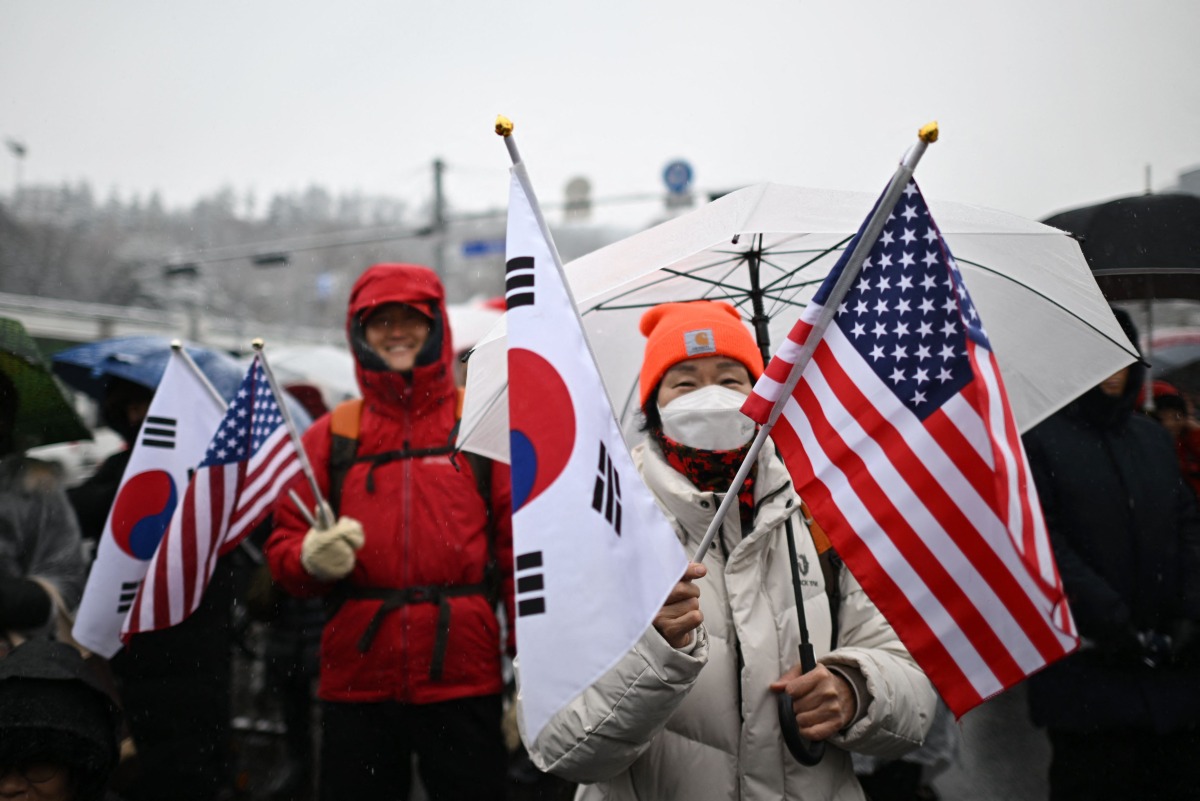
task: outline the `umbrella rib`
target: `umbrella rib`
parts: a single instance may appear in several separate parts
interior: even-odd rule
[[[1141,355],[1129,350],[1090,322],[1054,299],[1032,287],[1000,271],[966,259],[955,257],[954,261],[972,266],[980,270],[1004,279],[1016,285],[1053,305],[1071,317],[1077,320],[1128,354],[1141,361]]]
[[[664,268],[660,271],[669,273],[669,276],[683,278],[712,286],[710,288],[723,289],[729,292],[741,288],[727,284],[720,280],[710,279],[684,272]],[[614,304],[604,300],[582,313],[589,313],[594,311],[615,310],[637,308],[647,308],[658,305],[666,301],[659,300],[642,304]],[[668,280],[665,278],[660,280],[634,288],[615,296],[609,300],[617,300],[647,289]]]

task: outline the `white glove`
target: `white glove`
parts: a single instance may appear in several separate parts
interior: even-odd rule
[[[345,577],[353,570],[356,562],[355,552],[362,547],[364,540],[363,528],[359,522],[349,517],[341,517],[328,529],[313,527],[305,534],[301,551],[301,563],[306,572],[321,581],[335,581]]]

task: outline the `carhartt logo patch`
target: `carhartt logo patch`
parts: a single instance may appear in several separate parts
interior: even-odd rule
[[[684,333],[686,354],[689,356],[694,356],[702,354],[713,353],[716,351],[713,333],[711,329],[699,329]]]

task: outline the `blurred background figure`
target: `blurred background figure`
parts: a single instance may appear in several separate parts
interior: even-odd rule
[[[1171,437],[1157,424],[1133,411],[1145,367],[1140,362],[1113,375],[1025,435],[1025,443],[1060,573],[1084,647],[1029,680],[1030,705],[1035,723],[1047,727],[1052,749],[1050,781],[1052,799],[1196,798],[1195,759],[1200,753],[1200,660],[1196,637],[1200,611],[1200,524],[1193,494],[1182,482]],[[1138,335],[1127,313],[1114,310],[1132,343]]]
[[[1181,472],[1188,485],[1200,498],[1200,423],[1195,418],[1191,403],[1174,385],[1162,380],[1155,380],[1152,386],[1154,410],[1151,415],[1166,428],[1174,441]],[[1138,396],[1138,409],[1144,405],[1144,387]]]
[[[113,377],[108,380],[101,405],[101,414],[104,424],[121,437],[124,447],[104,460],[93,475],[79,485],[68,490],[67,494],[79,519],[82,537],[95,545],[101,537],[109,511],[113,503],[131,454],[132,445],[143,423],[154,394],[153,389],[125,379]]]
[[[32,640],[16,648],[6,659],[0,661],[0,799],[38,799],[42,801],[99,801],[109,797],[105,791],[118,759],[117,730],[119,714],[115,701],[93,680],[80,654],[70,645],[44,640]]]
[[[137,751],[136,767],[122,793],[132,801],[156,801],[164,798],[198,801],[210,801],[231,792],[231,609],[234,593],[232,561],[229,555],[219,559],[199,609],[179,625],[158,631],[136,634],[110,661]],[[76,351],[106,347],[101,341],[55,355],[55,369],[82,391],[88,391],[99,403],[104,423],[123,438],[126,447],[106,459],[94,475],[67,493],[86,538],[100,540],[138,435],[166,363],[169,341],[160,337],[161,363],[151,371],[118,373],[143,366],[133,359],[114,360],[111,373],[90,366],[76,375],[68,369]],[[241,370],[231,358],[231,380],[237,380]]]
[[[78,526],[53,467],[24,456],[24,447],[88,434],[54,383],[24,330],[14,321],[0,320],[0,371],[0,656],[26,637],[51,634],[59,621],[68,632],[67,616],[78,604],[86,577]]]

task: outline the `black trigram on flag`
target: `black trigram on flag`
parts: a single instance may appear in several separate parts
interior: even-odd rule
[[[136,597],[140,581],[122,582],[117,610],[118,613],[127,613]]]
[[[506,308],[510,310],[519,306],[534,305],[534,259],[530,257],[516,257],[507,261],[506,268]]]
[[[614,469],[612,461],[603,442],[600,442],[598,472],[594,486],[592,508],[603,516],[612,525],[617,535],[621,535],[621,497],[619,477]]]
[[[145,419],[141,432],[141,445],[148,447],[174,449],[176,442],[177,419],[171,418],[150,416]]]
[[[516,604],[518,617],[545,613],[543,558],[540,550],[517,555],[515,561],[516,585]]]

